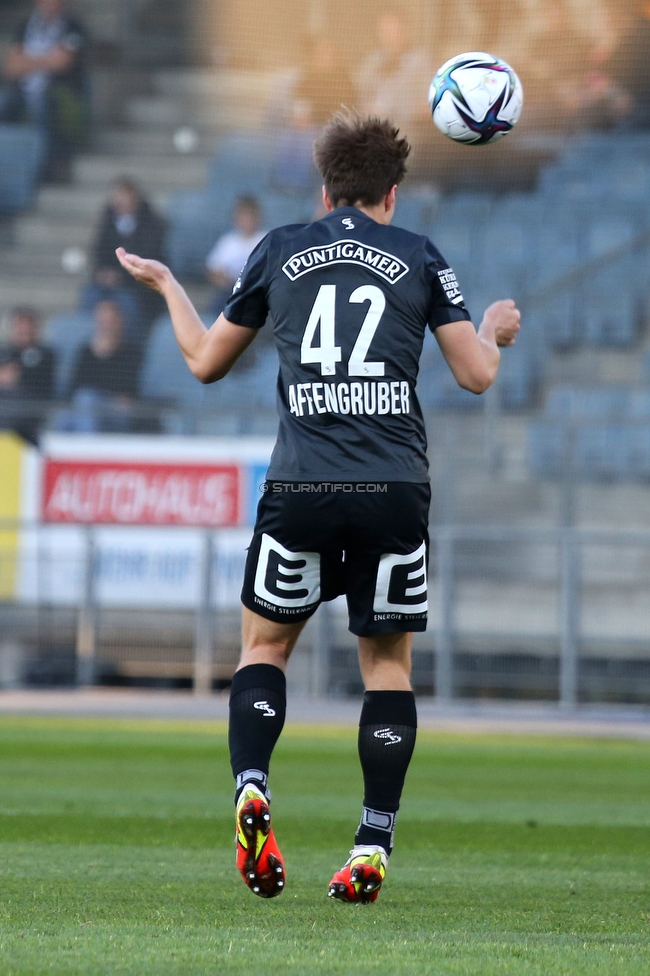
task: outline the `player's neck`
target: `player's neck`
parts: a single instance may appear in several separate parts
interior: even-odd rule
[[[394,214],[394,208],[387,210],[383,201],[375,206],[370,206],[364,205],[358,202],[352,205],[356,209],[360,211],[378,223],[386,225],[390,224]]]

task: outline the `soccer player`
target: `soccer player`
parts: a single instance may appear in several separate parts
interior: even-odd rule
[[[385,876],[401,794],[416,738],[416,705],[410,682],[412,634],[426,629],[429,487],[425,429],[415,389],[425,329],[431,328],[459,385],[479,395],[496,378],[501,347],[514,344],[521,316],[510,299],[489,306],[478,331],[473,326],[452,270],[429,239],[390,225],[410,149],[391,122],[339,112],[316,140],[315,158],[323,177],[326,216],[308,225],[285,226],[270,232],[252,253],[221,316],[207,331],[180,285],[165,266],[117,251],[123,266],[139,280],[160,291],[167,301],[177,340],[190,369],[204,384],[220,380],[230,369],[271,315],[280,362],[277,391],[279,430],[247,559],[243,589],[243,649],[230,694],[229,744],[236,791],[237,865],[248,887],[263,898],[278,895],[285,885],[284,864],[271,827],[268,784],[269,762],[285,720],[286,664],[300,633],[321,602],[346,594],[350,629],[358,638],[360,666],[365,688],[357,741],[365,788],[361,818],[349,859],[330,881],[329,895],[348,902],[375,901]]]

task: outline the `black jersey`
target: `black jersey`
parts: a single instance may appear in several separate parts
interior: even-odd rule
[[[268,474],[269,479],[284,481],[378,481],[427,482],[426,432],[415,389],[425,329],[469,318],[453,272],[429,239],[397,227],[381,225],[354,207],[341,207],[310,225],[285,226],[270,232],[252,253],[223,313],[229,322],[255,328],[263,326],[270,312],[280,363],[278,382],[279,433]]]

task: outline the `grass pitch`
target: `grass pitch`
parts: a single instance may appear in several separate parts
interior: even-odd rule
[[[0,720],[0,975],[5,976],[56,974],[87,976],[224,976],[228,974],[360,976],[475,974],[647,976],[650,965],[650,743],[420,734],[397,828],[397,844],[383,892],[375,906],[350,906],[326,900],[327,882],[345,858],[359,814],[360,782],[354,729],[287,728],[272,766],[274,824],[287,861],[288,886],[280,898],[266,903],[249,893],[234,870],[233,811],[225,732],[223,725],[7,718]]]

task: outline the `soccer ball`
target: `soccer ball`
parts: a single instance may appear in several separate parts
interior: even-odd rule
[[[523,102],[523,90],[518,76],[505,61],[483,52],[471,52],[454,57],[443,64],[434,77],[429,90],[429,102],[434,122],[443,133],[454,141],[477,145],[483,145],[494,142],[507,134],[520,118]]]

